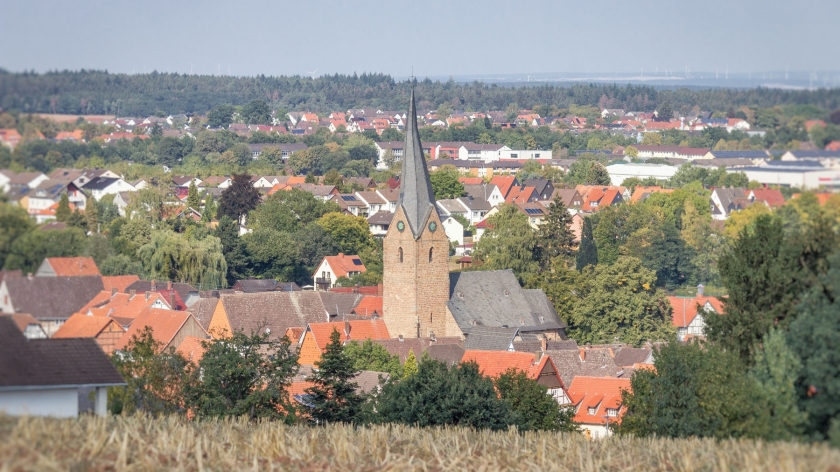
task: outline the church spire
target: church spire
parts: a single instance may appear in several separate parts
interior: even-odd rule
[[[417,125],[417,115],[413,87],[412,87],[405,132],[405,142],[402,161],[402,170],[400,184],[400,194],[398,205],[403,207],[410,228],[415,239],[419,238],[431,213],[435,208],[435,200],[420,139],[419,131]]]

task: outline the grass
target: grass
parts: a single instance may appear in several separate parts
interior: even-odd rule
[[[749,441],[679,440],[618,438],[590,441],[581,436],[546,433],[487,432],[460,428],[420,429],[402,426],[385,426],[356,429],[339,425],[325,427],[287,426],[276,423],[253,424],[240,420],[192,422],[179,418],[152,419],[141,417],[100,418],[88,416],[69,420],[0,417],[0,470],[332,470],[391,471],[414,470],[519,470],[632,471],[636,470],[691,471],[721,470],[740,471],[840,471],[840,451],[821,445]]]

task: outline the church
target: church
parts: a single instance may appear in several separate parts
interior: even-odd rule
[[[444,336],[468,337],[472,329],[516,329],[521,336],[537,339],[565,339],[565,325],[543,291],[522,289],[511,270],[449,273],[449,241],[441,225],[418,130],[414,93],[412,89],[406,125],[399,198],[393,220],[383,240],[383,318],[391,336],[408,338]]]

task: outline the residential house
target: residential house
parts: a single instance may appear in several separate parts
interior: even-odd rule
[[[27,340],[36,339],[44,339],[48,337],[44,330],[36,319],[27,313],[13,313],[11,314],[0,314],[0,317],[6,317],[11,319],[15,324]]]
[[[337,194],[332,196],[331,201],[333,201],[345,212],[357,216],[367,216],[368,207],[365,202],[354,194]]]
[[[626,163],[619,163],[606,166],[606,170],[610,176],[611,184],[615,186],[620,186],[626,179],[633,178],[645,179],[650,178],[654,178],[660,181],[665,181],[673,177],[678,171],[680,167],[666,164]]]
[[[114,195],[120,192],[132,192],[137,190],[135,188],[121,178],[103,177],[98,177],[91,180],[82,187],[82,190],[88,193],[97,201],[107,195]]]
[[[35,274],[36,277],[54,277],[59,276],[63,277],[78,276],[99,276],[100,272],[93,259],[89,257],[49,257],[44,259]]]
[[[259,158],[263,150],[270,148],[276,149],[280,151],[281,158],[285,160],[295,152],[308,149],[307,145],[303,143],[262,143],[258,144],[248,144],[251,151],[252,157],[255,160]]]
[[[275,279],[250,279],[237,280],[231,287],[231,290],[237,293],[254,293],[269,292],[281,289],[281,285]],[[297,284],[293,284],[296,288]]]
[[[497,176],[493,176],[489,183],[496,185],[500,192],[502,197],[506,199],[508,194],[513,187],[517,187],[521,186],[515,176],[503,176],[499,175]]]
[[[398,356],[401,363],[405,363],[412,351],[415,357],[419,360],[424,354],[428,354],[430,358],[444,362],[448,365],[454,365],[460,363],[464,353],[463,344],[463,338],[456,336],[452,337],[441,337],[407,338],[401,337],[385,339],[371,339],[372,343],[381,346],[392,355]]]
[[[120,216],[124,217],[128,216],[126,212],[126,209],[130,204],[135,193],[136,192],[118,192],[114,197],[113,204],[117,206]]]
[[[619,423],[626,409],[622,404],[622,391],[631,391],[630,379],[576,376],[568,388],[568,393],[576,412],[574,420],[589,438],[603,438],[612,435],[609,425]]]
[[[620,203],[624,201],[622,187],[595,187],[587,190],[581,210],[586,211],[596,211],[602,208]]]
[[[135,282],[139,281],[139,277],[136,275],[121,275],[119,276],[103,276],[102,278],[104,290],[109,292],[115,289],[118,292],[124,292],[128,286]]]
[[[81,400],[87,400],[87,391],[92,391],[94,399],[93,411],[100,416],[107,416],[107,388],[126,384],[102,349],[91,339],[39,339],[27,340],[9,317],[0,317],[0,397],[0,410],[11,415],[22,415],[64,417],[78,417]]]
[[[0,284],[0,312],[7,314],[20,313],[27,313],[33,316],[41,325],[48,336],[52,335],[72,314],[78,311],[104,288],[101,276],[58,276],[56,277],[10,277],[3,280]]]
[[[531,202],[527,203],[513,203],[521,212],[525,214],[531,227],[537,230],[539,227],[548,216],[549,212],[548,208],[543,204],[539,202]]]
[[[637,186],[634,190],[629,202],[634,203],[643,202],[653,194],[656,193],[672,193],[674,189],[666,189],[659,186]]]
[[[12,150],[22,141],[22,137],[18,131],[14,128],[4,128],[0,130],[0,144],[4,145],[8,147]]]
[[[384,199],[387,203],[387,209],[390,213],[394,213],[396,210],[396,205],[399,199],[399,185],[395,188],[391,188],[381,189],[376,190],[377,194]]]
[[[518,327],[495,327],[475,326],[466,337],[463,344],[466,350],[493,351],[515,351],[514,347],[514,343],[522,340]]]
[[[549,200],[552,196],[555,189],[551,180],[539,178],[533,178],[531,179],[526,179],[523,183],[524,186],[534,188],[539,200]]]
[[[462,160],[477,160],[488,163],[500,160],[503,155],[509,155],[511,149],[505,145],[495,144],[487,144],[465,143],[459,147],[457,155],[452,156]]]
[[[555,188],[550,198],[546,200],[553,201],[558,197],[562,200],[565,206],[569,209],[578,209],[582,207],[583,203],[583,198],[580,193],[575,189],[559,188]]]
[[[513,186],[509,191],[505,200],[509,204],[535,202],[541,198],[534,187],[526,186]]]
[[[489,204],[491,208],[499,205],[505,202],[505,199],[498,187],[494,184],[484,182],[483,179],[475,178],[482,181],[478,183],[464,183],[464,189],[467,196],[474,199],[483,200]]]
[[[129,328],[115,345],[115,350],[124,350],[133,336],[138,336],[147,328],[151,328],[153,337],[161,346],[161,351],[165,351],[171,348],[177,349],[186,337],[196,337],[202,339],[210,339],[209,334],[189,312],[172,310],[151,309],[136,318]]]
[[[351,310],[351,314],[367,318],[376,317],[382,317],[383,313],[383,299],[382,295],[365,295],[358,304]]]
[[[110,355],[114,350],[117,343],[126,331],[119,322],[112,318],[105,316],[96,316],[77,313],[69,318],[52,336],[53,339],[76,338],[93,338],[105,353]]]
[[[760,188],[749,190],[747,197],[748,200],[753,203],[758,202],[766,204],[771,209],[775,209],[785,205],[785,199],[781,192],[777,189]]]
[[[637,157],[642,160],[653,158],[675,158],[691,160],[704,158],[709,151],[709,148],[694,148],[678,146],[657,146],[639,145],[634,147],[639,151]]]
[[[174,300],[166,301],[162,295],[152,292],[138,293],[118,293],[114,287],[111,291],[102,291],[94,297],[77,312],[86,315],[100,317],[107,317],[115,320],[126,329],[140,316],[153,309],[171,310]]]
[[[454,243],[459,246],[464,244],[464,226],[459,221],[452,217],[443,217],[441,220],[441,224],[450,242]]]
[[[744,189],[730,188],[715,188],[710,195],[711,211],[712,218],[716,220],[724,220],[728,218],[731,212],[740,210],[749,206],[750,202]]]
[[[25,172],[15,173],[13,170],[5,169],[0,171],[0,189],[4,193],[8,193],[12,187],[19,188],[35,188],[48,179],[46,175],[40,172]]]
[[[233,294],[221,294],[215,307],[208,330],[214,338],[224,338],[235,332],[242,332],[246,334],[267,333],[270,339],[277,340],[283,337],[288,329],[294,327],[304,327],[311,323],[329,322],[335,317],[348,315],[356,307],[364,295],[357,293],[299,291],[287,292],[276,291],[272,292]]]
[[[365,214],[368,215],[372,215],[378,212],[387,210],[388,203],[377,191],[358,191],[354,193],[367,207]]]
[[[170,282],[162,282],[142,280],[138,280],[127,287],[124,292],[128,293],[133,290],[137,293],[152,292],[160,293],[167,302],[171,301],[174,295],[175,304],[172,308],[178,310],[184,310],[197,301],[200,297],[198,289],[188,283]]]
[[[63,180],[49,179],[42,182],[37,186],[27,191],[24,196],[19,199],[19,205],[33,215],[42,210],[47,209],[60,201],[62,194],[67,194],[69,202],[77,208],[84,210],[87,196],[73,181]]]
[[[566,405],[571,403],[569,396],[554,364],[550,356],[539,353],[516,352],[483,350],[473,350],[467,349],[462,358],[461,362],[475,362],[483,375],[493,378],[497,378],[511,369],[526,373],[527,377],[548,389],[548,395],[552,396],[560,405]]]
[[[395,214],[388,211],[384,210],[375,213],[368,217],[367,221],[370,227],[371,234],[376,237],[384,237],[388,230]]]
[[[366,271],[365,267],[358,255],[347,255],[340,253],[336,256],[325,256],[313,274],[313,283],[318,290],[325,290],[334,287],[340,277],[350,278]]]
[[[703,295],[702,290],[700,292],[694,297],[689,298],[685,297],[675,297],[669,296],[668,298],[672,308],[672,324],[677,330],[677,337],[679,341],[684,341],[691,337],[705,337],[705,321],[703,316],[703,312],[723,313],[723,309],[721,301],[717,298]]]
[[[389,339],[390,336],[383,320],[374,318],[369,319],[307,324],[299,340],[299,364],[304,365],[313,365],[318,362],[325,351],[333,331],[338,331],[342,344],[353,341],[362,342],[368,339]]]

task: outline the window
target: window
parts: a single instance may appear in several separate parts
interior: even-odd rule
[[[399,257],[399,262],[402,263],[403,261],[403,249],[400,247],[398,251]]]
[[[535,160],[536,159],[540,158],[540,154],[539,153],[535,153],[534,156]]]
[[[514,159],[518,158],[518,153],[511,153],[511,158]]]
[[[607,408],[606,411],[607,416],[610,417],[617,417],[618,415],[618,409],[612,408]]]
[[[432,263],[433,259],[433,249],[435,248],[430,248],[429,251],[429,263]]]
[[[589,407],[587,410],[589,415],[595,415],[597,410],[597,408],[595,407]]]

